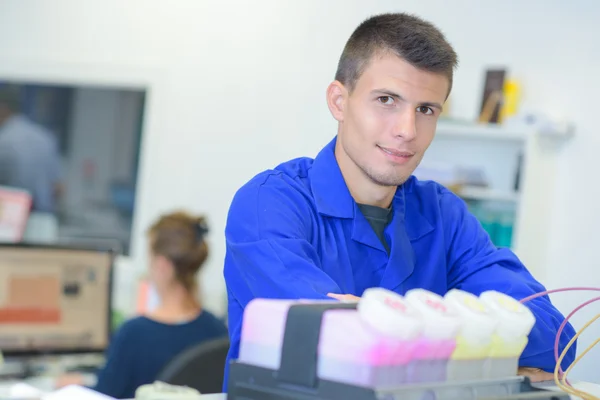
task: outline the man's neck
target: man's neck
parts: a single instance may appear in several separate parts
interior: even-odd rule
[[[335,147],[335,156],[343,177],[352,197],[357,203],[375,206],[385,208],[389,208],[397,189],[396,187],[382,186],[375,183],[348,157],[341,147],[341,144],[338,140]]]
[[[391,204],[397,188],[382,187],[374,184],[368,185],[366,184],[354,185],[354,187],[359,186],[359,190],[354,190],[349,181],[346,181],[347,185],[352,196],[356,203],[384,208],[389,208]]]

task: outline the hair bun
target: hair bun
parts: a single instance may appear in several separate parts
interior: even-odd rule
[[[209,232],[208,226],[204,218],[199,218],[195,225],[197,239],[201,242],[204,238]]]

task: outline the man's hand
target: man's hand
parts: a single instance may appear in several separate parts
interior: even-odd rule
[[[328,296],[343,302],[358,302],[360,299],[360,297],[348,294],[341,294],[327,293]]]
[[[525,376],[529,378],[533,382],[551,381],[554,380],[554,374],[542,370],[538,368],[520,367],[518,370],[518,375]]]

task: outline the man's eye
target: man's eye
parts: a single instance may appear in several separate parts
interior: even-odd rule
[[[417,111],[424,114],[428,115],[432,115],[434,113],[432,108],[425,106],[421,106],[417,108]]]
[[[394,100],[393,97],[389,96],[382,96],[378,98],[379,102],[386,105],[390,105],[394,104]]]

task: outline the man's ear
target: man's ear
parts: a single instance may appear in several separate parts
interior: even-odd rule
[[[333,117],[339,122],[344,122],[344,113],[348,96],[348,92],[345,86],[340,82],[336,80],[328,86],[326,95],[327,101],[328,106]]]

